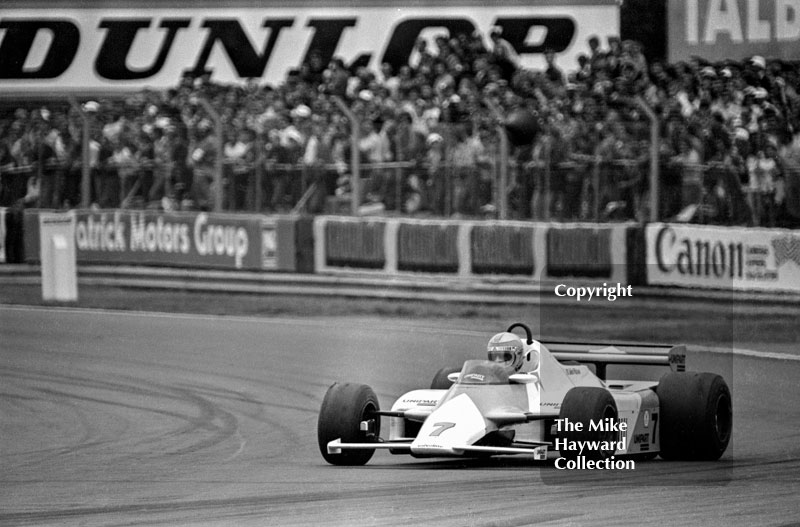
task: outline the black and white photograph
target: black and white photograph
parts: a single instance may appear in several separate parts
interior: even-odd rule
[[[3,0],[0,4],[0,526],[177,526],[246,527],[789,526],[800,525],[800,58],[800,0],[110,0]]]

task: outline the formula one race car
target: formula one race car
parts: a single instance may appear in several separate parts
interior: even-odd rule
[[[408,454],[417,457],[487,456],[526,453],[541,461],[554,451],[567,460],[586,459],[600,462],[616,455],[650,458],[660,455],[663,459],[716,460],[725,452],[732,432],[732,399],[727,384],[718,374],[685,372],[685,346],[583,344],[535,341],[527,325],[516,323],[489,341],[489,360],[467,360],[460,370],[444,368],[437,373],[430,389],[413,390],[399,398],[389,411],[381,411],[374,391],[364,384],[336,383],[329,388],[322,403],[318,421],[318,440],[323,459],[334,465],[364,465],[377,449],[387,449],[393,454]],[[663,365],[672,369],[658,381],[633,381],[605,380],[608,364]],[[389,438],[381,438],[381,416],[389,418]],[[513,333],[515,329],[525,330],[525,341]]]

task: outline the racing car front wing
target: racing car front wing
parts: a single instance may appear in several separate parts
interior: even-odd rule
[[[430,449],[426,448],[418,453],[427,455],[458,456],[472,453],[479,454],[511,455],[516,454],[533,454],[536,460],[545,460],[547,453],[547,448],[553,445],[549,442],[530,442],[531,447],[510,447],[463,445],[455,445],[442,448]],[[413,454],[418,452],[413,451],[411,442],[350,443],[342,443],[341,438],[328,442],[327,449],[329,454],[340,454],[342,450],[383,449],[390,449],[396,452]]]

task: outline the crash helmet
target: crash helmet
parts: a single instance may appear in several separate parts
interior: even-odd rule
[[[495,335],[491,338],[487,346],[488,360],[499,363],[512,368],[517,372],[521,367],[524,360],[524,346],[522,340],[515,334],[508,332],[503,332]]]

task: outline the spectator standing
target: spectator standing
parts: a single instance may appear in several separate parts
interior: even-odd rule
[[[132,193],[135,182],[135,177],[138,171],[138,164],[136,160],[135,151],[127,133],[123,133],[115,135],[110,139],[111,153],[108,163],[108,168],[109,174],[116,173],[117,179],[113,186],[119,188],[118,199],[114,200],[113,206],[119,206],[122,208],[130,208],[130,202],[129,198]]]
[[[211,210],[213,199],[213,193],[217,190],[213,187],[214,179],[214,173],[217,155],[222,155],[217,150],[217,140],[211,129],[211,123],[204,119],[197,126],[197,143],[192,152],[191,157],[193,172],[193,179],[191,189],[191,197],[194,201],[194,205],[201,210]]]
[[[447,186],[447,168],[445,165],[445,147],[443,137],[437,133],[430,133],[426,139],[426,144],[428,149],[426,159],[427,163],[427,180],[428,194],[430,197],[429,209],[436,215],[442,215],[450,212],[450,205],[446,203],[448,195]]]
[[[306,178],[310,185],[314,185],[314,191],[307,205],[307,209],[311,212],[321,212],[324,208],[324,197],[327,193],[326,189],[336,180],[328,170],[326,165],[332,164],[332,145],[333,137],[330,127],[326,127],[324,121],[319,117],[312,120],[309,136],[304,149],[302,160],[306,174]]]
[[[228,191],[232,194],[229,202],[234,210],[240,210],[245,207],[248,194],[252,187],[250,183],[253,177],[254,171],[255,152],[252,132],[244,127],[237,131],[232,130],[224,146],[225,166],[226,177],[228,184]]]
[[[58,145],[56,149],[59,165],[59,171],[57,189],[56,207],[71,208],[80,204],[80,195],[82,175],[81,164],[82,148],[80,143],[75,137],[76,132],[72,128],[68,121],[64,119],[59,126]]]
[[[501,75],[506,81],[510,81],[513,75],[519,67],[520,63],[520,59],[519,55],[512,45],[507,40],[502,37],[502,29],[498,27],[490,29],[491,51],[491,55],[493,63],[499,66]]]
[[[185,126],[169,126],[166,131],[168,138],[168,145],[170,149],[171,183],[172,194],[167,194],[169,199],[164,202],[166,209],[183,208],[185,204],[190,207],[190,192],[193,186],[193,173],[190,166],[188,131]]]
[[[13,191],[15,189],[10,185],[11,177],[11,173],[14,168],[14,161],[11,155],[9,145],[0,134],[0,206],[12,205],[16,197]]]
[[[131,205],[137,208],[143,208],[144,200],[149,196],[149,192],[154,180],[155,160],[155,149],[154,145],[155,135],[155,130],[152,125],[147,124],[138,132],[133,146],[135,151],[135,163],[137,167],[136,184],[138,188],[132,197]]]
[[[468,123],[458,123],[455,127],[455,143],[452,153],[452,165],[454,170],[453,191],[454,210],[456,214],[467,215],[475,215],[478,210],[478,198],[477,194],[479,175],[478,176],[479,167],[484,161],[484,150],[479,138],[468,133]]]
[[[89,153],[89,162],[93,184],[92,208],[109,208],[118,203],[118,181],[116,170],[108,164],[113,149],[107,140],[99,129],[92,130],[93,136],[90,140]]]
[[[371,119],[366,119],[362,124],[361,136],[358,143],[358,147],[362,162],[368,165],[374,165],[364,167],[364,176],[369,182],[369,186],[363,194],[374,201],[382,201],[384,189],[384,179],[381,167],[373,166],[381,163],[385,160],[384,153],[384,142],[376,129],[375,124]]]
[[[753,211],[753,220],[756,225],[771,227],[775,226],[777,215],[777,208],[783,198],[782,172],[777,153],[776,146],[772,143],[768,143],[748,158],[749,184],[751,199],[751,207]]]
[[[590,52],[588,59],[590,71],[596,71],[602,68],[602,62],[605,58],[605,54],[600,47],[600,38],[596,35],[591,35],[587,40],[587,42]]]
[[[34,144],[37,168],[35,176],[38,180],[40,194],[38,206],[42,208],[57,208],[59,196],[58,187],[58,177],[60,173],[60,163],[54,146],[56,135],[50,135],[52,129],[44,118],[39,114],[35,117],[34,126]]]
[[[331,61],[328,67],[323,73],[323,77],[326,83],[325,92],[331,95],[343,98],[346,97],[349,75],[341,58],[335,57]]]
[[[161,207],[163,198],[171,196],[171,180],[170,176],[172,169],[169,134],[161,126],[157,126],[153,132],[153,160],[152,158],[153,167],[152,171],[153,177],[152,183],[147,190],[148,208],[155,209]],[[166,125],[175,128],[170,123]]]
[[[556,55],[553,49],[547,49],[545,52],[546,67],[545,71],[545,75],[549,82],[558,85],[563,85],[565,82],[565,77],[563,71],[556,64]]]

